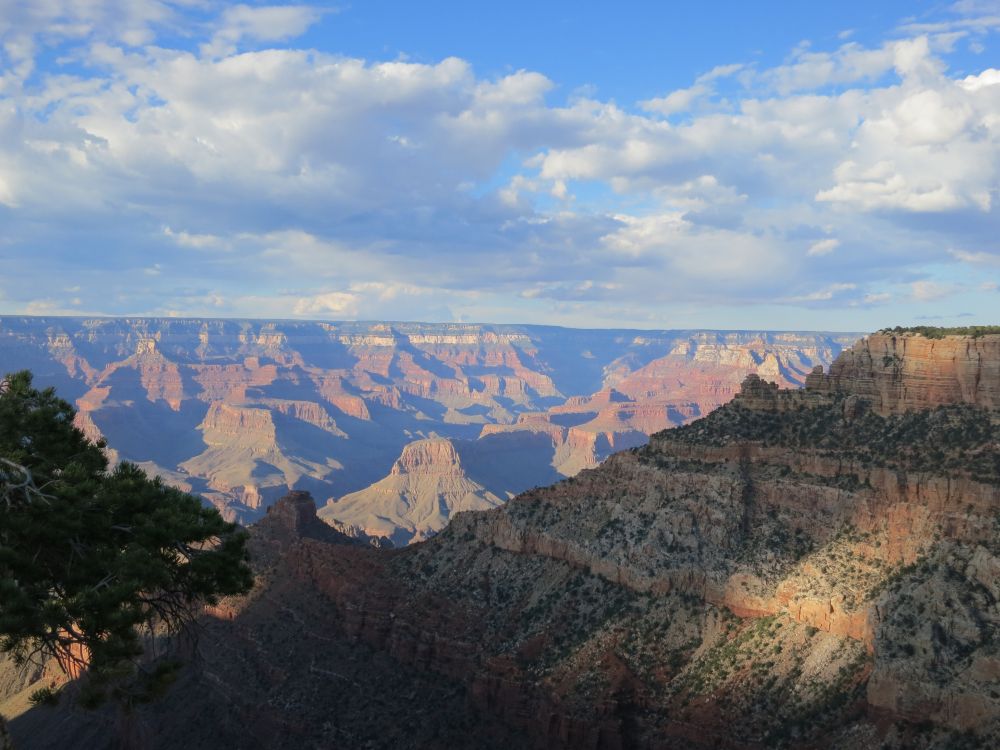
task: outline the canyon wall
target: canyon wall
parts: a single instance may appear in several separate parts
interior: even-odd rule
[[[803,391],[784,390],[751,374],[731,404],[686,427],[656,433],[648,445],[623,452],[552,487],[529,491],[493,511],[458,514],[442,535],[357,577],[355,565],[315,545],[295,551],[295,574],[337,602],[348,632],[401,661],[465,681],[474,701],[533,734],[536,747],[777,747],[796,740],[807,747],[988,747],[1000,734],[1000,698],[997,694],[1000,620],[995,574],[1000,570],[1000,415],[989,399],[999,385],[991,341],[970,340],[944,346],[908,343],[895,375],[849,375],[866,341],[836,361],[828,378],[811,377]],[[978,377],[954,352],[978,352]],[[524,419],[537,430],[551,429],[550,421]],[[604,404],[616,401],[610,391],[598,397]],[[579,398],[562,408],[575,409],[587,401]]]
[[[31,368],[40,386],[52,385],[78,408],[78,425],[92,439],[106,438],[112,460],[128,460],[217,506],[228,518],[248,523],[261,517],[269,505],[291,488],[311,492],[323,506],[323,519],[363,534],[379,503],[361,506],[385,494],[372,487],[385,479],[409,443],[426,439],[447,439],[462,456],[471,493],[500,499],[594,466],[615,450],[642,444],[654,431],[685,423],[731,399],[747,372],[759,372],[788,386],[800,386],[813,366],[829,364],[855,337],[841,334],[680,331],[581,330],[546,327],[452,324],[0,317],[0,362],[4,371]],[[444,499],[437,512],[400,510],[378,531],[400,540],[422,539],[443,527],[457,501]],[[432,486],[421,489],[428,503]]]
[[[231,744],[244,746],[495,747],[547,749],[814,748],[908,750],[996,747],[1000,740],[1000,439],[1000,414],[956,390],[935,389],[933,409],[915,406],[931,398],[926,371],[947,372],[952,350],[938,350],[921,368],[901,362],[901,395],[918,400],[897,409],[857,376],[832,387],[814,375],[804,389],[782,389],[751,373],[730,403],[548,487],[532,489],[491,510],[457,514],[441,532],[422,543],[388,552],[313,535],[315,508],[303,493],[283,499],[251,531],[259,584],[250,596],[215,607],[204,619],[217,644],[200,671],[144,715],[168,739],[194,716],[214,716]],[[437,437],[402,450],[384,480],[456,481],[486,470],[475,453]],[[623,403],[616,385],[564,402],[561,409],[521,421],[540,442],[574,409]],[[42,723],[30,712],[10,723],[16,739],[42,737],[67,723]],[[995,388],[985,356],[978,392]],[[502,430],[472,443],[508,440]],[[834,368],[843,372],[856,354],[849,353]]]
[[[839,357],[824,375],[821,370],[810,374],[807,379],[810,389],[823,393],[846,392],[868,400],[879,413],[890,414],[935,407],[946,404],[971,404],[990,409],[1000,409],[1000,333],[976,337],[953,335],[933,339],[914,333],[876,333],[863,338]]]

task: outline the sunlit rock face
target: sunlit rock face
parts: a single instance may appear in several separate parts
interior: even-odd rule
[[[278,322],[163,319],[95,319],[0,317],[0,361],[5,371],[31,368],[41,385],[53,385],[78,408],[78,425],[91,439],[105,438],[113,460],[129,460],[216,505],[229,518],[248,523],[261,517],[274,501],[293,488],[311,492],[327,522],[362,536],[370,531],[402,541],[422,540],[441,530],[455,510],[491,507],[522,491],[596,466],[614,451],[644,444],[652,432],[692,421],[731,399],[748,373],[756,373],[785,387],[800,387],[813,367],[829,364],[856,336],[827,334],[679,331],[578,330],[547,327],[451,324]],[[458,477],[429,479],[419,471],[400,474],[393,467],[415,455],[406,446],[422,440],[439,440],[458,456]]]
[[[860,340],[832,365],[828,374],[818,372],[809,376],[810,388],[822,392],[849,392],[869,400],[879,413],[893,414],[951,404],[968,404],[993,409],[1000,409],[1000,335],[973,337],[955,335],[934,339],[911,333],[877,333]]]
[[[396,546],[429,538],[445,526],[453,513],[469,510],[486,510],[500,505],[508,498],[497,495],[469,476],[454,444],[450,440],[438,438],[415,441],[407,445],[387,476],[364,489],[333,501],[322,510],[321,516],[340,529],[358,530],[369,537],[388,537]]]

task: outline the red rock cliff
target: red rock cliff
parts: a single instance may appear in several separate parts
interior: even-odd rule
[[[956,335],[935,339],[912,333],[897,334],[877,333],[864,338],[840,355],[825,375],[819,367],[807,377],[805,388],[823,393],[846,392],[871,400],[874,409],[881,414],[895,414],[949,404],[970,404],[992,409],[1000,409],[1000,335],[988,335],[977,338]]]

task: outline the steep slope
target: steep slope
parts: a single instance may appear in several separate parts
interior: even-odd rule
[[[997,572],[1000,556],[1000,413],[971,405],[959,389],[928,410],[924,396],[898,415],[847,386],[786,392],[750,376],[734,403],[689,426],[660,434],[645,448],[616,455],[599,468],[545,490],[529,492],[496,511],[461,515],[437,538],[393,559],[383,576],[351,587],[344,564],[316,549],[303,550],[297,567],[347,613],[364,590],[379,590],[378,623],[391,613],[388,631],[357,612],[350,619],[361,638],[407,662],[415,643],[403,633],[433,632],[442,673],[465,677],[483,704],[537,736],[540,747],[992,747],[1000,736]],[[431,627],[416,614],[424,600],[446,596],[454,603]],[[440,643],[471,610],[475,626],[444,648]],[[998,386],[992,363],[984,356],[980,390]],[[956,340],[933,365],[944,372],[964,342]],[[919,393],[924,376],[903,375],[903,393]],[[449,647],[466,655],[471,643],[475,657],[456,664]],[[978,343],[995,347],[999,336]]]
[[[180,463],[178,468],[184,473],[206,479],[207,487],[202,492],[203,496],[232,504],[231,498],[237,499],[241,507],[251,511],[260,511],[290,487],[303,486],[303,480],[322,480],[343,467],[337,460],[326,456],[308,445],[309,438],[315,435],[324,440],[330,436],[344,437],[322,406],[308,402],[272,399],[252,406],[236,406],[221,402],[213,402],[198,429],[202,432],[206,450]]]
[[[8,662],[0,662],[0,711],[8,720],[17,750],[109,750],[119,748],[215,750],[222,747],[249,750],[301,750],[309,748],[397,748],[401,750],[485,750],[527,746],[528,738],[467,701],[464,685],[418,666],[406,666],[358,641],[344,630],[332,605],[305,581],[289,573],[288,551],[303,544],[344,553],[361,576],[378,570],[379,560],[366,554],[367,549],[316,519],[314,501],[305,493],[292,493],[278,500],[251,532],[250,548],[258,586],[250,596],[225,602],[205,615],[194,638],[179,640],[165,656],[183,658],[187,666],[163,697],[151,705],[135,705],[126,713],[113,706],[84,711],[64,697],[58,706],[29,707],[28,696],[39,685],[63,684],[67,696],[77,687],[50,665],[43,669],[21,671]]]

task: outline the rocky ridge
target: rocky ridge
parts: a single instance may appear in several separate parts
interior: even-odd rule
[[[853,392],[849,381],[789,392],[751,375],[733,403],[686,427],[657,434],[648,446],[617,454],[600,467],[546,489],[529,491],[493,512],[461,514],[436,538],[390,560],[374,577],[358,579],[329,549],[299,546],[288,563],[337,604],[349,633],[404,662],[438,670],[469,685],[470,700],[533,734],[536,747],[990,747],[1000,735],[1000,696],[996,692],[1000,614],[994,577],[1000,563],[1000,414],[941,387],[951,376],[957,343],[939,350],[920,367],[901,365],[906,406],[874,398],[872,389]],[[998,387],[986,361],[979,390]],[[834,372],[847,372],[850,353],[836,363]],[[946,393],[930,409],[927,393]],[[356,609],[362,588],[371,607]]]
[[[798,387],[815,364],[828,364],[854,337],[837,334],[679,331],[588,331],[542,327],[452,324],[0,317],[0,358],[8,370],[31,368],[39,385],[52,385],[78,405],[78,424],[92,439],[106,438],[113,459],[130,460],[216,505],[228,518],[246,523],[262,518],[268,506],[291,489],[309,491],[322,504],[356,494],[383,480],[409,442],[446,438],[462,454],[469,476],[500,499],[596,465],[613,451],[642,444],[656,430],[687,422],[729,400],[747,372],[758,372]],[[412,533],[423,521],[407,516],[390,533],[417,539],[444,527],[448,514],[439,514],[424,533]],[[360,516],[339,519],[327,508],[322,517],[354,533],[364,534]]]

